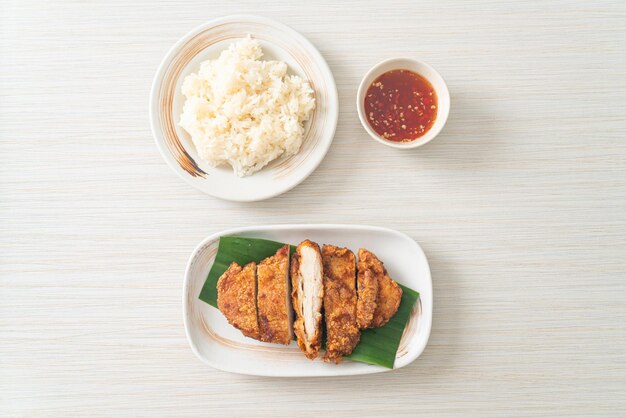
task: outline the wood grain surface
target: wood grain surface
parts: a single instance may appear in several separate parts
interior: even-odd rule
[[[498,416],[626,416],[626,52],[626,4],[622,1],[412,1],[408,0],[324,2],[284,1],[6,1],[0,6],[0,416]],[[434,320],[430,343],[421,357],[407,368],[380,375],[326,379],[271,379],[234,375],[208,368],[195,358],[186,341],[181,314],[182,280],[186,259],[196,244],[210,233],[234,226],[308,222],[382,225],[405,232],[421,243],[431,263],[434,289]],[[202,194],[175,177],[157,152],[148,124],[148,95],[153,76],[162,57],[177,39],[202,22],[231,13],[256,13],[284,22],[304,34],[320,49],[335,75],[340,97],[340,118],[334,143],[320,167],[300,186],[277,198],[255,204],[228,203]],[[435,66],[448,82],[452,99],[451,115],[442,135],[426,146],[409,152],[387,148],[370,139],[359,124],[354,103],[359,80],[374,63],[393,56],[417,57]]]

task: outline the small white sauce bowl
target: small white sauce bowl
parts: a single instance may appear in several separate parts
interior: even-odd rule
[[[388,146],[401,149],[412,149],[423,145],[431,141],[441,132],[448,118],[450,107],[450,98],[448,89],[444,80],[436,70],[427,64],[420,61],[408,58],[393,58],[381,62],[370,69],[363,78],[359,86],[357,94],[357,108],[360,121],[364,128],[372,138],[381,143]],[[368,89],[374,80],[382,74],[392,70],[401,70],[399,69],[409,70],[419,74],[431,83],[437,95],[437,114],[435,122],[431,128],[422,136],[412,141],[402,142],[396,142],[385,139],[376,133],[372,128],[367,120],[364,107],[365,97]]]

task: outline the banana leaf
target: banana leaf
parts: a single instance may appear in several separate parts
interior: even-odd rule
[[[398,311],[387,324],[379,328],[362,331],[360,342],[351,354],[345,357],[355,361],[382,366],[388,368],[393,368],[397,350],[406,324],[415,303],[419,297],[419,293],[407,287],[400,285],[404,291]],[[217,282],[219,278],[233,261],[243,266],[248,263],[253,261],[257,263],[274,254],[284,243],[261,239],[240,237],[221,237],[216,258],[198,298],[217,309]],[[290,245],[291,253],[295,252],[295,246]]]

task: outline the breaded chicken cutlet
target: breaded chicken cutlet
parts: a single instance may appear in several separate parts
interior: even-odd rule
[[[293,313],[291,305],[291,289],[289,277],[289,245],[287,244],[278,250],[276,254],[260,262],[257,267],[258,292],[257,297],[258,319],[261,341],[289,345],[293,338]]]
[[[325,361],[333,361],[338,364],[343,356],[351,353],[360,340],[360,333],[356,319],[357,302],[356,281],[356,262],[354,254],[348,248],[342,248],[331,245],[324,245],[322,251],[324,274],[324,312],[327,335]]]
[[[322,256],[318,245],[308,239],[299,244],[291,260],[292,299],[295,316],[294,329],[299,347],[310,360],[315,359],[318,355],[321,344],[322,324],[322,316],[321,312],[324,292]]]
[[[390,278],[382,262],[371,252],[362,248],[358,252],[359,260],[358,264],[359,276],[359,300],[357,309],[359,325],[361,329],[382,327],[394,316],[398,309],[402,298],[402,289],[395,281]],[[371,303],[373,293],[376,293],[375,304]],[[375,278],[376,284],[370,279]]]
[[[369,328],[372,323],[377,304],[376,302],[378,294],[379,285],[377,276],[370,269],[363,269],[359,260],[359,264],[357,278],[357,323],[360,329],[364,329]]]
[[[383,326],[397,313],[402,297],[402,288],[390,278],[384,264],[371,252],[362,248],[358,250],[358,264],[354,253],[348,249],[325,244],[321,252],[318,244],[306,239],[297,248],[293,256],[289,255],[290,245],[284,245],[273,255],[258,263],[252,262],[242,267],[234,261],[217,281],[217,305],[230,324],[241,331],[245,336],[266,342],[290,345],[295,331],[299,348],[310,360],[318,357],[321,346],[322,326],[326,327],[326,353],[323,360],[339,363],[343,357],[351,354],[361,338],[361,330]]]
[[[217,286],[217,292],[218,296],[217,300],[219,309],[224,315],[230,324],[241,331],[245,336],[256,339],[260,338],[259,327],[257,317],[257,309],[255,300],[256,292],[256,263],[252,262],[243,267],[233,262],[222,276],[218,279]]]

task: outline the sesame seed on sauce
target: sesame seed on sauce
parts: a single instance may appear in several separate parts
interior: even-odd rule
[[[431,84],[418,74],[408,70],[392,70],[381,75],[369,86],[364,103],[368,121],[373,130],[383,137],[391,141],[402,142],[409,142],[419,138],[432,128],[437,116],[437,96]]]

